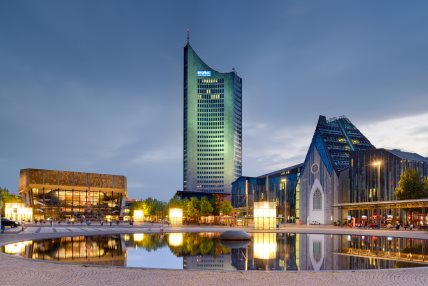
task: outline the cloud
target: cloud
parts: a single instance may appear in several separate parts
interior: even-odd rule
[[[156,164],[176,161],[182,158],[182,151],[180,147],[174,146],[161,146],[156,148],[143,152],[134,158],[131,162],[137,165]]]
[[[311,125],[284,126],[278,127],[266,123],[268,122],[259,122],[254,124],[250,124],[244,132],[244,175],[256,176],[290,166],[303,162],[310,144],[315,127],[315,123]],[[356,126],[377,148],[398,149],[405,151],[417,153],[423,156],[428,156],[428,113],[416,115],[399,117],[376,122],[358,124],[358,121],[352,121]]]
[[[127,187],[129,188],[140,189],[144,187],[145,185],[144,183],[135,181],[128,181],[127,183]]]
[[[365,125],[360,126],[360,130],[377,148],[398,149],[405,151],[417,153],[423,156],[428,156],[428,113],[399,117],[376,122],[364,124]]]
[[[253,124],[249,124],[249,132],[244,130],[244,156],[243,161],[244,171],[244,175],[259,175],[263,173],[272,171],[303,162],[305,156],[313,133],[313,127],[308,125],[294,126],[281,126],[279,127],[262,122]]]

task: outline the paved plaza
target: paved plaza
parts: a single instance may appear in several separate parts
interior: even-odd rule
[[[239,272],[190,271],[176,270],[143,269],[123,268],[108,266],[80,265],[31,260],[0,253],[0,285],[122,285],[318,285],[377,285],[428,285],[428,267],[407,269],[348,271],[300,272],[263,272],[259,271]],[[49,226],[32,225],[26,227],[23,232],[20,228],[14,229],[8,229],[5,233],[0,235],[0,245],[20,241],[72,235],[85,235],[115,233],[150,232],[158,232],[162,230],[166,232],[184,231],[182,232],[221,231],[231,229],[227,227],[209,227],[191,226],[173,228],[159,225],[130,226],[126,225],[112,226],[61,225]],[[276,231],[311,233],[344,234],[358,234],[409,237],[428,239],[428,232],[410,231],[370,230],[339,228],[322,226],[287,226]]]

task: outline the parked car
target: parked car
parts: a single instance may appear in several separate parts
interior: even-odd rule
[[[13,221],[5,218],[1,218],[1,224],[4,226],[9,226],[13,228],[17,227],[21,224],[19,222]]]
[[[309,224],[314,225],[320,225],[320,222],[316,221],[311,221],[311,223]]]

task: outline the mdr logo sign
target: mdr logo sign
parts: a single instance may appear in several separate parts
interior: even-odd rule
[[[197,71],[197,76],[207,77],[211,76],[211,71]]]

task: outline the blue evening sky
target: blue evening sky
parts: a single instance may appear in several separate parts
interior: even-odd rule
[[[143,198],[150,196],[166,200],[182,187],[182,111],[183,51],[186,29],[191,28],[191,45],[208,65],[224,73],[235,67],[243,82],[243,173],[250,176],[259,175],[303,161],[319,114],[334,116],[346,115],[377,147],[396,148],[428,155],[428,1],[418,1],[150,1],[0,1],[0,185],[17,192],[20,168],[43,168],[127,175],[130,197]]]

